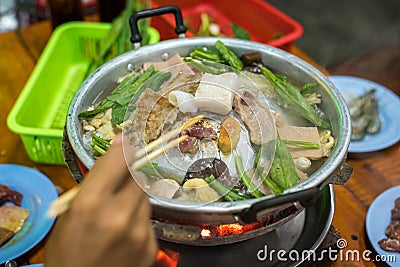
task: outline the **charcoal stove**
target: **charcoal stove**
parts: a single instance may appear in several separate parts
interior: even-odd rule
[[[269,266],[273,265],[282,266],[297,266],[306,261],[308,262],[315,257],[319,260],[318,251],[334,246],[340,237],[337,231],[333,228],[332,223],[335,205],[333,185],[329,185],[322,189],[320,196],[313,205],[304,209],[298,208],[293,205],[274,214],[270,214],[261,222],[248,225],[233,224],[229,225],[184,225],[169,221],[163,221],[152,218],[151,222],[159,243],[159,248],[163,254],[158,256],[155,267],[192,266]],[[73,177],[78,183],[82,180],[85,173],[64,132],[63,143],[63,150],[67,165]],[[300,253],[306,250],[312,253],[309,259],[300,258],[293,260],[287,257],[287,261],[279,261],[277,255],[269,257],[268,253],[272,251],[284,250],[288,253],[295,250]],[[231,229],[223,231],[223,227]]]

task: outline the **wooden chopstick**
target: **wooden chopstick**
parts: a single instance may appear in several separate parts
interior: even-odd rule
[[[201,115],[191,119],[182,126],[168,132],[157,139],[150,143],[144,148],[137,152],[137,158],[139,158],[131,167],[132,170],[137,170],[145,164],[161,155],[177,145],[188,137],[187,135],[184,135],[167,143],[167,144],[152,152],[146,157],[143,157],[155,148],[163,143],[163,140],[169,140],[177,135],[182,131],[195,123],[204,117]],[[52,218],[62,214],[63,213],[68,210],[74,198],[78,193],[81,187],[78,185],[69,190],[65,193],[60,196],[59,198],[52,202],[47,213],[47,217]]]
[[[58,199],[52,202],[47,213],[47,217],[51,218],[60,215],[66,211],[67,211],[70,206],[72,201],[78,193],[81,187],[78,185],[69,190],[65,193],[61,195]],[[176,146],[181,142],[187,138],[188,138],[188,135],[185,135],[173,140],[164,146],[150,153],[147,157],[143,157],[136,161],[131,167],[132,170],[136,170],[143,166],[150,161],[161,155],[172,148]]]
[[[174,140],[173,140],[164,146],[163,146],[156,150],[150,153],[147,157],[143,157],[135,161],[135,162],[131,167],[132,170],[137,170],[148,162],[156,158],[164,153],[170,149],[176,146],[181,142],[188,138],[188,135],[184,135],[180,137]]]
[[[138,151],[137,152],[135,157],[140,158],[146,154],[150,151],[151,151],[156,147],[162,144],[164,139],[165,140],[169,140],[176,136],[182,131],[194,124],[200,120],[205,117],[203,115],[199,115],[187,121],[182,127],[178,127],[164,134],[162,134],[162,136],[148,144],[143,148]]]

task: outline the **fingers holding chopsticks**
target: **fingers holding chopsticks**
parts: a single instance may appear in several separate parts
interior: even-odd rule
[[[125,183],[126,180],[131,178],[123,150],[122,138],[121,134],[115,138],[113,143],[108,150],[107,153],[102,156],[96,161],[94,166],[85,177],[84,181],[81,186],[81,190],[84,190],[86,187],[91,189],[87,193],[96,195],[100,193],[105,196],[112,194],[118,189],[120,188],[121,184]]]
[[[146,195],[131,177],[129,170],[126,164],[121,141],[117,139],[104,156],[99,159],[87,175],[71,205],[70,209],[64,215],[60,216],[49,240],[45,261],[47,267],[56,267],[118,266],[151,266],[156,257],[157,245],[150,222],[151,206]],[[63,253],[66,249],[69,253]]]

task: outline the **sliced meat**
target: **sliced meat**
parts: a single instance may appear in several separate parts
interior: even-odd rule
[[[30,211],[27,209],[20,207],[8,204],[6,204],[0,207],[0,228],[6,229],[15,232],[13,233],[18,233],[22,228],[26,220],[29,216]]]
[[[136,109],[134,113],[133,125],[135,129],[139,132],[138,138],[141,138],[147,143],[159,137],[163,129],[166,124],[172,124],[175,122],[177,115],[179,111],[172,106],[167,99],[160,94],[148,88],[141,94],[136,104]]]
[[[172,88],[178,85],[182,85],[186,82],[182,82],[182,78],[188,76],[192,76],[195,74],[192,70],[182,59],[178,53],[173,56],[166,61],[152,62],[145,62],[143,65],[143,69],[146,70],[153,65],[156,70],[161,71],[170,72],[171,76],[170,78],[162,88]],[[163,94],[166,93],[162,91],[159,93]]]
[[[396,251],[400,252],[400,241],[395,239],[387,238],[385,238],[378,242],[379,246],[384,250],[389,251]]]
[[[399,206],[400,202],[400,198],[395,199],[395,208],[391,210],[391,221],[389,225],[387,226],[385,234],[389,237],[384,239],[378,242],[378,243],[383,250],[390,251],[396,251],[400,252],[400,208]]]
[[[386,235],[390,238],[400,240],[400,221],[391,221],[391,222],[386,229]]]
[[[182,153],[187,153],[194,154],[198,152],[199,150],[199,140],[202,140],[207,138],[210,139],[216,139],[217,135],[214,129],[212,128],[205,127],[201,125],[193,125],[188,128],[182,131],[179,135],[180,136],[186,135],[190,136],[185,140],[183,141],[179,144],[179,148]]]
[[[234,109],[245,124],[249,130],[251,142],[257,145],[261,145],[266,143],[276,138],[276,134],[274,124],[271,117],[267,115],[270,114],[270,110],[265,106],[260,103],[257,98],[258,92],[253,90],[241,89],[236,93],[234,100]]]
[[[1,205],[6,202],[11,202],[18,206],[20,206],[23,198],[22,194],[14,190],[11,190],[8,185],[2,184],[0,184],[0,205]]]
[[[173,77],[177,75],[179,73],[194,74],[194,73],[190,67],[183,61],[179,54],[175,54],[174,56],[165,61],[153,62],[147,62],[143,64],[143,70],[147,70],[152,64],[156,70],[161,71],[170,68],[167,71],[171,70],[173,73],[172,72]],[[176,66],[175,68],[171,68],[169,67]]]
[[[395,208],[391,210],[391,220],[400,220],[400,207],[395,207]]]
[[[150,194],[171,199],[173,198],[176,193],[180,188],[180,186],[175,180],[169,179],[161,179],[153,184],[150,189],[149,192]]]
[[[168,96],[171,91],[180,91],[194,95],[199,85],[202,75],[201,73],[191,74],[184,73],[180,73],[178,74],[172,78],[163,85],[160,91],[160,94],[167,96]]]
[[[193,137],[196,137],[202,140],[203,139],[207,138],[212,139],[216,139],[217,137],[217,135],[214,129],[212,128],[206,127],[199,125],[193,125],[186,129],[187,130],[182,131],[182,135],[186,134]]]
[[[16,234],[12,231],[4,228],[0,228],[0,247],[14,236]]]
[[[318,130],[316,127],[303,127],[293,126],[289,125],[287,121],[283,117],[280,113],[275,112],[273,113],[274,117],[277,131],[282,140],[300,141],[313,143],[320,144],[320,148],[314,149],[308,149],[291,146],[287,146],[293,158],[304,157],[312,159],[320,159],[323,155],[323,153]]]
[[[211,112],[224,115],[228,114],[232,109],[234,94],[238,87],[238,77],[235,73],[231,72],[227,72],[219,75],[215,75],[207,73],[204,74],[201,79],[197,90],[195,94],[195,104],[199,110]]]
[[[194,154],[198,152],[199,151],[198,142],[197,138],[195,137],[190,136],[187,138],[179,143],[179,150],[183,153],[187,153]]]

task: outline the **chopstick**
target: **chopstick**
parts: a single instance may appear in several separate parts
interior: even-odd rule
[[[169,140],[174,137],[176,136],[182,131],[194,124],[200,120],[205,117],[203,115],[199,115],[187,121],[182,127],[178,127],[164,134],[159,138],[146,145],[145,147],[141,149],[136,153],[136,157],[139,158],[143,156],[156,147],[162,144],[164,139],[165,140]]]
[[[137,158],[139,158],[131,167],[132,170],[136,170],[138,169],[150,161],[154,159],[176,146],[181,142],[188,138],[188,135],[184,135],[167,143],[167,144],[152,152],[146,156],[144,156],[155,148],[163,143],[163,140],[169,140],[177,135],[182,131],[195,123],[204,117],[201,115],[191,119],[182,126],[168,132],[157,139],[150,143],[145,147],[137,152]],[[81,187],[78,185],[69,190],[65,193],[60,196],[59,198],[52,202],[47,213],[47,217],[52,218],[62,214],[63,213],[68,210],[74,198],[78,193]]]

